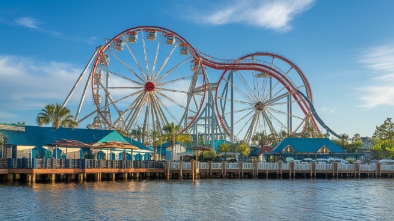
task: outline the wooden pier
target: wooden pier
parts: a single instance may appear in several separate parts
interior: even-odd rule
[[[233,163],[227,162],[199,162],[195,161],[187,162],[183,162],[167,161],[163,162],[151,161],[129,161],[123,160],[115,161],[78,159],[78,160],[53,159],[39,160],[28,159],[26,163],[19,160],[11,159],[1,159],[0,177],[0,181],[11,182],[17,181],[26,183],[45,182],[75,182],[96,181],[94,182],[136,179],[190,179],[215,178],[279,178],[283,179],[306,178],[375,178],[394,177],[394,165],[376,164],[342,164],[338,163],[326,164],[318,164],[315,162],[308,164],[297,164],[293,162],[286,163],[278,162],[274,163],[264,162],[252,162],[254,163],[240,162]],[[4,168],[6,164],[8,168]]]

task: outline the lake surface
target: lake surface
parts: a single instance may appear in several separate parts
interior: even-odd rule
[[[0,220],[325,220],[394,220],[394,179],[298,179],[294,180],[278,179],[239,180],[235,179],[203,179],[198,181],[186,180],[150,180],[115,182],[58,183],[52,184],[14,185],[0,184]]]

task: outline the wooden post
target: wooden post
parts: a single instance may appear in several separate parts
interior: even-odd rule
[[[196,174],[195,165],[195,160],[191,160],[191,166],[192,176],[192,180],[195,180],[195,174],[196,176],[195,172]]]
[[[243,162],[241,161],[239,162],[238,163],[238,170],[239,178],[243,178],[244,174],[243,173]]]
[[[222,177],[226,177],[225,178],[227,177],[226,166],[226,161],[223,161],[222,164]]]
[[[168,181],[170,178],[170,161],[166,161],[166,169],[165,167],[166,171],[166,177]]]
[[[181,179],[182,181],[183,177],[183,161],[180,161],[179,164],[179,179]]]

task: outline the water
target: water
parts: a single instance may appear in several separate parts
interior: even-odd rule
[[[0,185],[0,220],[170,220],[392,220],[394,216],[392,205],[394,197],[394,179],[347,179],[343,180],[329,179],[269,180],[203,179],[195,181],[187,180],[182,181],[150,180],[118,182],[89,182],[80,184],[74,183],[41,184],[27,185]]]

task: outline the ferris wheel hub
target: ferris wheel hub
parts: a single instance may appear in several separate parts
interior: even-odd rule
[[[265,105],[264,104],[263,102],[257,102],[254,107],[255,107],[255,109],[259,111],[263,110]]]
[[[145,91],[149,91],[149,92],[154,90],[155,88],[155,84],[152,82],[146,82],[145,85]]]

